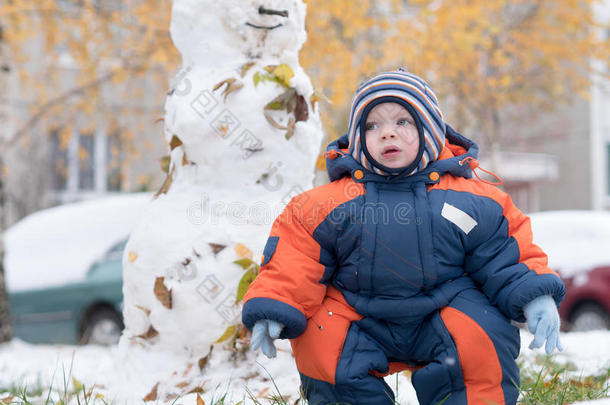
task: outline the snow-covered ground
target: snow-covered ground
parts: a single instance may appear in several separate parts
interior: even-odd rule
[[[128,393],[137,392],[142,384],[150,384],[145,393],[154,385],[149,376],[142,376],[141,381],[127,381],[123,379],[123,371],[131,365],[126,363],[120,346],[108,348],[93,346],[32,345],[16,340],[0,346],[0,387],[21,386],[39,386],[48,387],[51,383],[62,390],[66,380],[70,389],[73,377],[88,389],[96,385],[95,392],[103,395],[105,401],[117,404],[142,403],[138,398],[125,399]],[[289,404],[298,398],[298,376],[287,341],[278,341],[279,352],[277,359],[268,359],[262,355],[249,351],[236,368],[230,358],[212,357],[213,363],[207,365],[198,382],[205,391],[202,396],[206,404],[213,404],[213,398],[217,399],[226,393],[229,404],[242,400],[248,404],[254,403],[248,397],[246,388],[262,403],[267,403],[263,398],[277,393],[273,385],[273,381]],[[575,378],[595,374],[610,366],[610,331],[580,333],[565,333],[560,335],[565,351],[553,356],[556,362],[570,362],[577,367],[573,373]],[[418,404],[415,393],[407,377],[394,375],[387,377],[388,384],[395,389],[398,383],[398,403],[403,404]],[[522,331],[522,347],[521,356],[528,367],[535,367],[535,355],[543,355],[543,351],[534,351],[527,348],[533,336],[526,331]],[[196,404],[196,394],[184,394],[175,404]],[[610,398],[587,403],[598,405],[610,404]],[[180,394],[180,388],[176,387],[176,394]],[[158,398],[160,404],[166,399]],[[0,398],[6,396],[0,392]]]

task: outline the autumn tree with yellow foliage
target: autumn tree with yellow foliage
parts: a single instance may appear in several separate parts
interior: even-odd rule
[[[491,0],[487,1],[451,0],[423,0],[374,2],[367,0],[308,0],[308,40],[302,52],[303,64],[310,72],[315,84],[326,92],[333,105],[326,107],[326,122],[332,139],[345,131],[349,98],[359,82],[376,71],[402,66],[428,80],[438,95],[449,122],[462,129],[470,129],[484,136],[480,140],[497,154],[502,128],[518,118],[509,114],[510,107],[525,106],[529,109],[550,109],[561,103],[572,101],[575,96],[585,97],[595,75],[609,75],[592,69],[592,60],[610,61],[610,41],[599,32],[607,32],[608,26],[594,19],[593,8],[600,1],[588,0],[555,1],[551,0]]]
[[[106,111],[106,105],[100,105],[100,86],[107,82],[119,84],[146,74],[155,74],[160,82],[167,81],[168,71],[178,66],[178,54],[171,43],[169,32],[170,0],[162,0],[154,2],[108,0],[61,1],[55,0],[23,0],[8,2],[0,7],[0,23],[3,27],[5,40],[12,52],[12,62],[18,73],[20,85],[33,92],[36,102],[29,107],[31,115],[18,128],[5,146],[10,147],[44,117],[59,116],[58,120],[74,117],[64,115],[67,101],[74,102],[71,106],[76,113],[91,116],[93,112]],[[63,85],[56,69],[62,59],[70,59],[76,68],[76,78],[67,85]],[[128,99],[135,96],[128,87],[116,95]],[[42,62],[42,66],[34,67],[28,64],[33,61]],[[41,52],[45,57],[37,60],[33,52]]]
[[[170,0],[152,2],[108,0],[42,0],[0,2],[0,24],[3,28],[4,41],[10,52],[10,61],[13,71],[12,80],[18,82],[17,95],[4,91],[3,98],[11,96],[14,109],[11,135],[0,139],[0,150],[5,154],[19,143],[20,148],[43,140],[40,134],[57,134],[61,148],[66,149],[74,135],[93,136],[98,128],[120,140],[120,150],[115,146],[111,148],[111,163],[118,167],[121,155],[136,156],[150,148],[149,142],[136,144],[133,139],[134,135],[146,131],[146,126],[162,115],[162,104],[168,84],[169,72],[178,66],[178,54],[170,41],[169,28]],[[59,176],[67,177],[66,161],[56,161],[54,167]],[[81,161],[91,160],[87,150],[79,146],[78,156]],[[5,159],[3,173],[12,172]],[[151,133],[150,138],[162,140]]]

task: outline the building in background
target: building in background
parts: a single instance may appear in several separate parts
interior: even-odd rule
[[[505,181],[507,190],[511,196],[526,212],[575,209],[592,210],[610,210],[610,81],[597,76],[593,81],[588,99],[577,96],[551,111],[534,115],[525,107],[517,114],[518,118],[510,128],[504,128],[503,138],[510,141],[502,143],[503,163],[499,172]],[[610,21],[610,0],[596,7],[595,15],[601,21]],[[598,63],[593,66],[596,71],[609,73],[609,66]],[[610,30],[597,33],[610,42]],[[518,156],[523,153],[535,154],[520,162]]]
[[[102,86],[106,109],[127,110],[131,120],[141,123],[140,130],[134,131],[112,126],[107,114],[94,115],[94,122],[80,123],[78,114],[73,121],[49,125],[44,118],[6,154],[6,219],[9,226],[25,215],[40,209],[64,203],[124,192],[156,190],[160,185],[164,176],[159,164],[160,158],[167,154],[161,123],[154,123],[163,114],[163,98],[167,90],[167,83],[159,83],[149,76],[133,80],[130,85],[143,90],[140,104],[126,105],[120,97],[113,97],[117,85],[110,82]],[[30,102],[21,99],[18,92],[12,103],[13,122],[27,120]],[[69,78],[72,68],[58,65],[57,71]],[[74,108],[69,102],[63,108]]]
[[[164,99],[169,85],[169,73],[156,71],[118,81],[106,80],[99,85],[98,92],[101,102],[95,111],[86,112],[76,104],[83,101],[82,94],[68,97],[53,109],[45,112],[36,122],[12,147],[1,151],[4,164],[5,196],[5,226],[9,226],[29,213],[55,205],[124,192],[157,190],[166,174],[161,170],[159,160],[168,153],[163,132],[163,123],[157,120],[163,116]],[[32,96],[31,84],[22,82],[20,73],[13,69],[8,74],[6,91],[3,95],[0,110],[2,117],[2,136],[8,139],[21,130],[31,118],[36,116],[42,103]],[[50,80],[46,91],[50,99],[79,87],[76,82],[79,67],[66,52],[50,70],[55,79]],[[41,48],[41,38],[35,38],[28,42],[28,54],[33,62],[27,64],[28,75],[41,78],[45,55]],[[122,95],[130,93],[129,100]],[[61,118],[55,111],[61,111]]]
[[[577,97],[571,104],[559,107],[553,111],[528,119],[525,112],[522,119],[515,123],[515,130],[520,132],[517,136],[511,134],[511,143],[503,145],[504,154],[510,156],[516,153],[527,152],[539,156],[537,167],[510,161],[500,172],[508,182],[506,189],[528,212],[551,210],[579,209],[588,210],[610,210],[610,119],[610,85],[600,83],[593,88],[590,102]],[[516,174],[523,177],[538,175],[538,180],[531,184],[513,185]]]

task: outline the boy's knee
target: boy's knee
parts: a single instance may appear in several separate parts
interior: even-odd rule
[[[443,353],[437,360],[431,362],[424,367],[415,371],[412,377],[412,382],[417,394],[420,404],[436,404],[442,401],[445,404],[457,404],[466,403],[464,380],[462,375],[460,363],[456,352],[451,348]]]
[[[514,403],[512,398],[518,390],[518,367],[514,358],[515,350],[511,347],[520,341],[512,335],[511,324],[493,315],[488,316],[496,318],[489,324],[484,324],[485,328],[475,321],[470,315],[450,306],[441,310],[441,317],[455,344],[463,379],[467,403],[473,403],[484,402],[501,404]]]
[[[310,376],[303,374],[306,370],[300,369],[303,391],[310,404],[316,404],[339,403],[356,405],[361,404],[390,405],[394,404],[394,395],[391,389],[383,379],[370,374],[371,369],[383,372],[388,370],[388,362],[387,358],[381,349],[371,338],[353,322],[344,339],[341,354],[336,362],[334,378],[328,378],[327,373],[317,373],[322,377]],[[318,357],[309,361],[320,361]]]

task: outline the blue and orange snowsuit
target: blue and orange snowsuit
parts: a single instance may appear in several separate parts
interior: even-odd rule
[[[446,126],[444,147],[436,160],[412,175],[395,178],[376,174],[365,168],[348,153],[347,134],[327,147],[327,168],[331,182],[295,196],[274,223],[264,250],[260,273],[249,289],[244,300],[242,320],[250,330],[258,319],[272,319],[285,325],[280,338],[290,339],[304,391],[310,403],[393,404],[393,392],[381,377],[400,370],[413,369],[412,381],[421,404],[506,404],[515,404],[518,396],[519,371],[515,361],[520,349],[519,331],[509,320],[524,321],[522,307],[539,295],[552,295],[559,305],[566,289],[557,274],[548,268],[546,255],[533,243],[529,218],[516,208],[507,194],[495,187],[472,178],[471,166],[477,157],[478,145]]]

